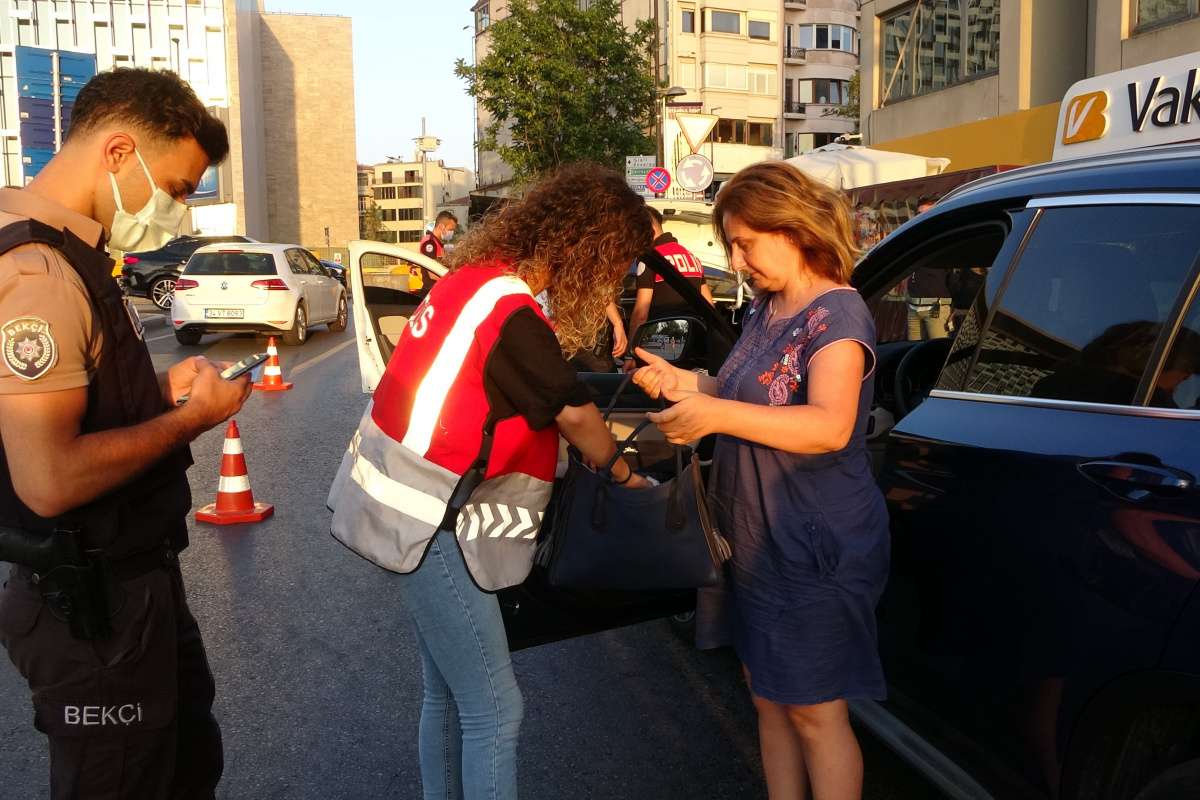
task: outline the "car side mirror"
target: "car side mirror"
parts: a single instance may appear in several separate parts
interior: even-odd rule
[[[635,337],[634,345],[662,358],[671,363],[681,366],[702,354],[703,344],[705,340],[703,323],[692,317],[658,319],[647,322],[639,328]]]

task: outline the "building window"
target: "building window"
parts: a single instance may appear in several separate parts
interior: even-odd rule
[[[475,29],[476,35],[480,34],[487,30],[490,26],[490,3],[485,2],[476,7],[475,12]]]
[[[382,175],[381,183],[385,184],[389,184],[393,183],[392,178],[392,172],[388,171],[384,171]]]
[[[396,187],[392,186],[388,186],[384,187],[374,187],[374,196],[376,200],[392,200],[396,199]]]
[[[693,89],[697,88],[696,77],[696,63],[694,59],[686,58],[680,58],[678,63],[679,85],[686,89]]]
[[[938,91],[967,78],[995,72],[999,67],[1000,0],[931,0],[911,7],[882,21],[882,60],[884,68],[882,91],[885,103],[892,100]]]
[[[419,242],[422,237],[422,230],[405,230],[398,232],[398,242]]]
[[[778,92],[776,83],[777,77],[775,68],[759,67],[751,67],[749,71],[749,80],[750,92],[757,95],[776,96]]]
[[[772,146],[773,142],[773,123],[767,123],[749,122],[747,126],[747,144],[754,146]]]
[[[769,22],[752,20],[748,22],[748,33],[750,39],[771,40],[771,27]]]
[[[420,178],[420,174],[418,170],[407,170],[405,173],[404,183],[417,183],[421,182]]]
[[[686,8],[681,10],[681,32],[690,34],[695,33],[695,13],[694,9]]]
[[[967,47],[966,64],[968,76],[996,71],[999,66],[1000,32],[1000,0],[967,0],[967,24],[966,40]]]
[[[710,12],[711,16],[711,31],[719,33],[738,34],[741,32],[740,25],[741,15],[736,12],[718,11],[714,10]]]
[[[399,188],[398,199],[412,199],[421,197],[421,187],[417,186],[404,186]]]
[[[709,140],[718,143],[741,144],[745,142],[746,132],[746,124],[745,120],[726,119],[722,117],[718,122],[710,136]]]
[[[817,148],[834,142],[839,134],[835,133],[788,133],[785,138],[785,158],[789,158],[809,152]]]
[[[849,88],[849,81],[830,79],[800,79],[799,84],[799,101],[803,103],[810,103],[840,105],[848,102]]]
[[[1197,14],[1199,10],[1197,0],[1135,0],[1137,8],[1136,28],[1141,28],[1179,20]]]
[[[825,24],[807,24],[797,26],[799,30],[799,49],[832,49],[852,53],[857,52],[857,32],[853,27]]]
[[[715,89],[739,90],[744,91],[748,88],[747,83],[747,66],[739,65],[715,63],[708,63],[704,65],[705,71],[705,88]]]

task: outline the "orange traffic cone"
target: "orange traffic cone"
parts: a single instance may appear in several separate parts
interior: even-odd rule
[[[196,521],[221,525],[260,522],[273,514],[273,505],[254,501],[249,481],[246,463],[237,424],[231,418],[226,433],[216,502],[196,511]]]
[[[265,391],[285,391],[293,388],[292,382],[283,382],[278,352],[274,337],[270,337],[267,350],[268,356],[260,382],[254,384],[253,388]]]

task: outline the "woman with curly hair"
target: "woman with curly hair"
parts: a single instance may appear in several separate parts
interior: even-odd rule
[[[758,716],[764,770],[771,800],[813,797],[817,800],[846,800],[861,796],[862,757],[848,717],[847,699],[884,697],[885,685],[876,642],[875,609],[888,573],[890,543],[886,505],[874,481],[866,439],[875,364],[873,319],[862,298],[849,284],[855,251],[850,211],[841,194],[811,180],[785,162],[766,162],[743,169],[718,193],[713,216],[733,268],[748,275],[759,295],[744,322],[740,339],[716,378],[681,370],[639,349],[647,363],[634,378],[653,398],[662,395],[676,404],[651,416],[671,442],[686,442],[717,433],[708,495],[720,527],[732,545],[727,598],[732,642],[742,662]],[[709,619],[698,618],[698,630],[709,627]],[[701,601],[699,612],[716,609]]]
[[[452,254],[450,272],[436,283],[409,320],[329,492],[334,536],[363,557],[401,575],[397,586],[414,625],[422,661],[424,693],[418,737],[424,798],[516,798],[516,741],[522,714],[522,699],[513,671],[496,591],[520,583],[530,571],[538,528],[552,488],[560,433],[593,463],[605,464],[617,450],[600,414],[565,357],[592,346],[631,259],[650,246],[651,230],[642,201],[616,172],[595,165],[579,164],[560,168],[474,228]],[[618,458],[609,477],[618,484],[642,488],[648,483]],[[556,327],[552,328],[533,297],[546,290]]]

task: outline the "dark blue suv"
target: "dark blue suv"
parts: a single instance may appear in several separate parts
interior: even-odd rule
[[[878,244],[856,269],[856,282],[875,312],[879,335],[880,370],[873,430],[876,462],[893,521],[893,569],[880,612],[881,645],[894,694],[885,708],[860,708],[860,715],[895,742],[906,741],[943,786],[1007,797],[1120,798],[1200,797],[1200,490],[1200,221],[1200,146],[1188,145],[1037,166],[986,178],[961,189]],[[896,720],[920,734],[915,745]]]

